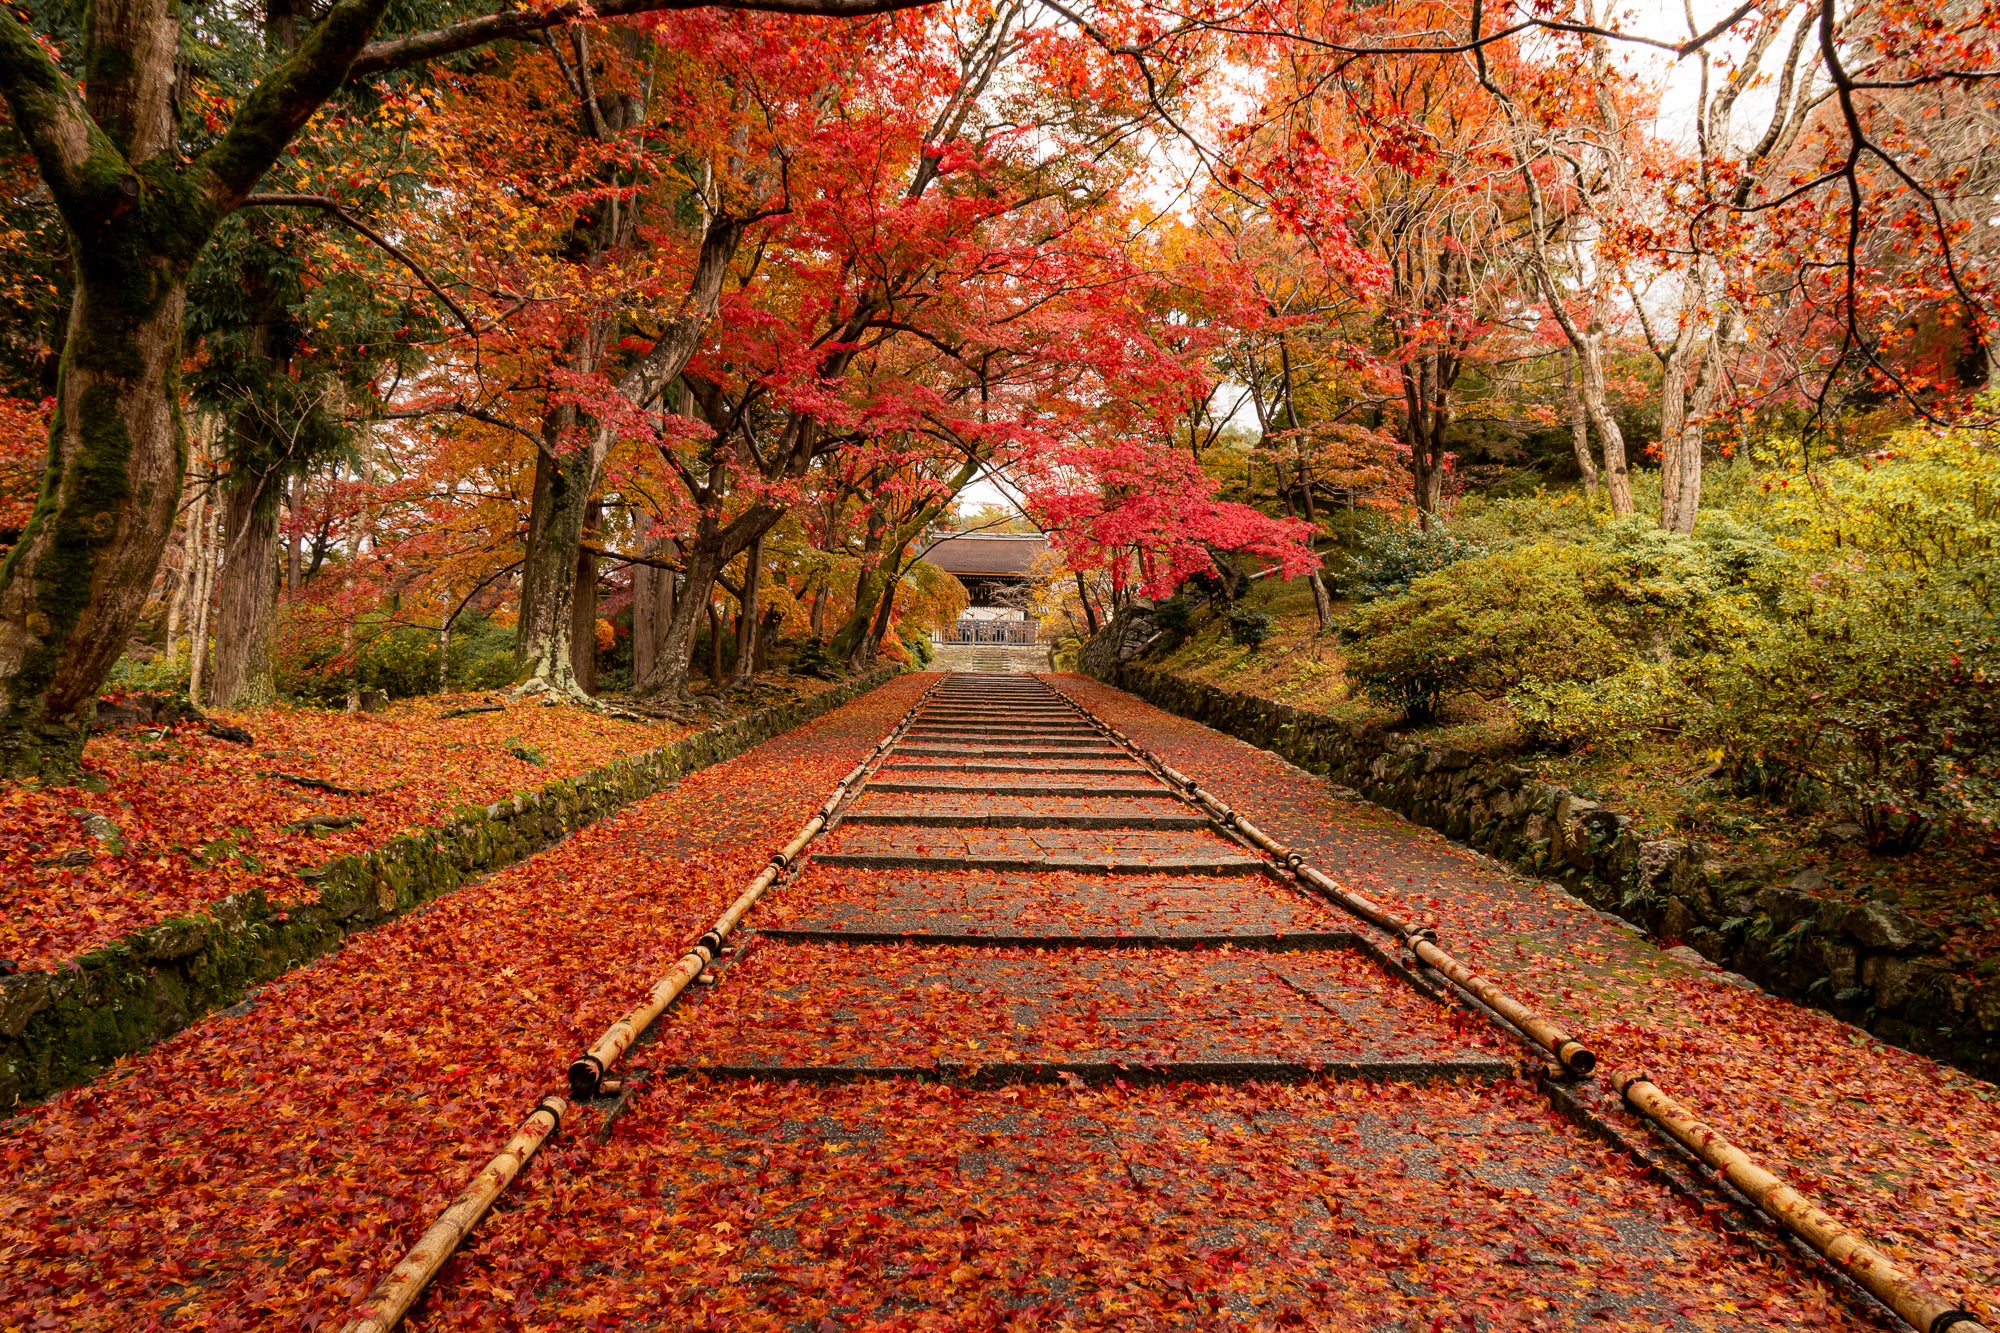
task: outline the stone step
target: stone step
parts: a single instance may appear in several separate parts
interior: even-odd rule
[[[893,750],[877,773],[886,774],[902,773],[1029,774],[1149,776],[1149,771],[1135,759],[1116,754],[1098,758],[1054,756],[1033,764],[1017,761],[964,758],[957,759],[917,756],[898,756]]]
[[[958,869],[1067,871],[1084,874],[1160,873],[1234,875],[1265,873],[1268,864],[1203,830],[1086,831],[1071,829],[983,829],[871,827],[842,825],[813,858],[820,865],[883,869]]]
[[[921,933],[978,936],[1199,938],[1319,936],[1353,929],[1354,921],[1291,884],[1261,876],[1200,878],[1153,875],[1090,875],[956,871],[871,871],[810,865],[785,893],[759,909],[763,926],[877,934]]]
[[[974,758],[1013,758],[1017,759],[1079,757],[1108,758],[1119,756],[1124,752],[1108,745],[1096,746],[1080,739],[1074,742],[1059,740],[1016,745],[998,744],[952,744],[932,741],[898,742],[893,752],[911,756]]]
[[[1208,826],[1207,818],[1163,789],[1136,798],[1124,797],[1007,796],[979,793],[912,795],[881,793],[871,787],[843,815],[844,825],[1050,829],[1200,829]]]
[[[1342,949],[1276,952],[1225,947],[1207,950],[945,947],[929,941],[871,944],[780,942],[767,936],[754,940],[698,1003],[699,1021],[666,1025],[650,1050],[660,1063],[808,1069],[1098,1064],[1151,1068],[1253,1066],[1379,1068],[1409,1075],[1422,1066],[1445,1066],[1454,1075],[1489,1066],[1496,1076],[1513,1068],[1499,1057],[1500,1035],[1484,1028],[1454,1029],[1450,1012],[1384,973],[1365,955]]]
[[[866,787],[871,792],[910,794],[954,794],[979,793],[993,796],[1102,797],[1156,797],[1170,790],[1158,782],[1147,785],[1120,784],[1116,779],[1104,785],[1091,785],[1081,782],[1002,783],[981,775],[972,775],[964,781],[956,782],[941,780],[873,780]]]

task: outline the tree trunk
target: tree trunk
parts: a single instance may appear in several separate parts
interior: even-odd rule
[[[181,577],[169,610],[165,632],[166,646],[166,665],[170,671],[178,667],[180,631],[191,607],[204,553],[201,536],[207,513],[206,502],[208,489],[205,485],[196,491],[189,507],[183,540]]]
[[[1318,629],[1324,630],[1331,623],[1333,614],[1331,597],[1318,566],[1315,566],[1308,575],[1314,598]]]
[[[1626,448],[1622,430],[1606,403],[1606,379],[1603,358],[1605,335],[1601,310],[1594,308],[1580,357],[1579,387],[1584,407],[1592,424],[1597,430],[1605,464],[1604,473],[1606,488],[1614,514],[1624,516],[1633,512]]]
[[[1405,441],[1409,448],[1414,503],[1418,509],[1420,526],[1429,530],[1442,507],[1442,484],[1445,465],[1445,436],[1449,421],[1436,354],[1426,354],[1403,366],[1402,375],[1405,398]]]
[[[783,611],[773,608],[764,611],[759,618],[755,658],[755,671],[762,672],[768,668],[770,652],[775,643],[777,632],[784,619]]]
[[[209,636],[215,576],[216,506],[211,503],[205,510],[199,537],[200,561],[196,571],[191,618],[190,645],[190,678],[188,692],[190,699],[201,699],[207,669]]]
[[[1080,600],[1082,604],[1089,635],[1094,636],[1100,631],[1100,619],[1096,608],[1089,596],[1086,583],[1081,572],[1073,571]]]
[[[277,590],[278,480],[272,473],[241,475],[227,491],[223,529],[223,557],[220,571],[213,673],[203,702],[221,708],[263,707],[275,699],[271,644]]]
[[[830,591],[823,574],[811,601],[810,622],[810,635],[816,641],[824,641],[825,610],[829,600]]]
[[[1583,402],[1576,350],[1572,347],[1565,352],[1564,365],[1564,380],[1567,393],[1573,449],[1587,495],[1595,497],[1600,481],[1590,449],[1588,430],[1588,416]]]
[[[152,255],[121,236],[122,244],[78,248],[77,282],[59,375],[47,473],[30,521],[0,572],[0,776],[65,780],[76,774],[99,686],[123,649],[146,601],[176,513],[187,452],[178,403],[187,263]]]
[[[1701,493],[1705,418],[1712,407],[1721,380],[1723,347],[1731,329],[1726,314],[1709,340],[1677,346],[1666,360],[1661,399],[1662,529],[1685,536],[1694,533]],[[1702,355],[1692,395],[1688,393],[1686,378],[1687,352],[1690,346]]]
[[[711,598],[706,608],[710,640],[709,676],[712,683],[719,688],[723,682],[722,618],[714,602],[711,589]]]
[[[667,633],[673,621],[675,605],[675,577],[674,571],[636,564],[633,568],[633,680],[635,688],[653,674],[662,657]],[[648,554],[660,554],[670,542],[670,540],[651,544]]]
[[[579,554],[596,470],[586,449],[574,449],[560,457],[538,450],[530,523],[522,570],[521,612],[517,628],[517,680],[526,692],[550,691],[575,696],[584,692],[576,673],[572,642],[573,617],[580,564]]]
[[[747,547],[742,586],[743,590],[737,629],[737,656],[733,681],[741,686],[752,683],[757,667],[757,627],[759,619],[758,601],[762,571],[762,539],[761,535]]]
[[[596,637],[598,568],[596,555],[584,548],[581,535],[595,531],[601,524],[601,502],[592,499],[587,505],[577,548],[570,608],[569,638],[572,672],[579,688],[588,695],[596,693]]]
[[[301,475],[291,477],[287,519],[287,545],[285,587],[288,592],[296,593],[301,585],[303,530],[301,519],[306,479]]]

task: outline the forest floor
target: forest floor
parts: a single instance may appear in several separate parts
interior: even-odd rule
[[[1962,828],[1945,831],[1914,852],[1888,858],[1869,855],[1845,811],[1835,807],[1798,810],[1732,791],[1713,777],[1716,754],[1664,735],[1614,751],[1586,745],[1566,754],[1535,750],[1525,744],[1506,705],[1467,695],[1454,700],[1436,725],[1402,726],[1393,710],[1371,702],[1349,683],[1337,635],[1320,631],[1308,583],[1271,578],[1254,583],[1243,604],[1273,616],[1273,635],[1254,649],[1232,642],[1223,619],[1207,607],[1196,612],[1194,631],[1178,647],[1146,657],[1142,664],[1230,690],[1407,736],[1412,740],[1512,760],[1543,778],[1630,816],[1641,837],[1699,839],[1722,861],[1765,870],[1774,883],[1816,869],[1824,878],[1814,893],[1851,902],[1880,901],[1899,906],[1948,937],[1946,955],[1983,976],[2000,974],[2000,836]]]
[[[952,677],[801,871],[751,914],[751,936],[628,1059],[624,1095],[578,1109],[442,1274],[412,1327],[424,1329],[1400,1328],[1892,1328],[1891,1322],[1798,1257],[1725,1225],[1727,1205],[1691,1203],[1564,1119],[1511,1067],[1521,1054],[1482,1021],[1397,983],[1349,942],[1352,923],[1258,873],[1135,764],[1104,748],[1031,681],[1006,686],[1010,726],[980,720],[985,687]],[[0,1329],[334,1328],[604,1026],[636,1000],[937,676],[908,676],[374,931],[112,1071],[0,1125]],[[2000,1104],[1992,1087],[1667,958],[1556,891],[1520,881],[1250,748],[1075,677],[1049,679],[1358,888],[1436,919],[1449,947],[1577,1028],[1613,1064],[1646,1062],[1662,1085],[1992,1323],[2000,1296]]]
[[[349,713],[283,704],[246,712],[216,711],[205,721],[121,725],[94,735],[85,746],[82,778],[76,786],[0,781],[0,958],[18,969],[49,969],[176,915],[203,909],[231,894],[259,887],[274,905],[309,899],[318,891],[297,872],[385,844],[400,834],[437,824],[463,806],[487,804],[598,768],[613,758],[671,743],[717,719],[828,688],[827,681],[800,676],[727,696],[700,722],[632,719],[496,694],[432,696],[395,702],[379,712]]]

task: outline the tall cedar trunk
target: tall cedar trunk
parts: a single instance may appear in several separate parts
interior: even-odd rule
[[[596,692],[596,635],[598,564],[597,557],[579,542],[571,603],[569,637],[573,673],[580,688],[588,695]],[[586,534],[595,532],[601,523],[601,502],[592,499],[585,508],[584,530]]]
[[[219,577],[213,669],[203,701],[215,707],[246,708],[268,704],[276,697],[270,647],[277,592],[278,478],[268,473],[243,475],[228,488],[223,529],[223,558]]]
[[[635,693],[645,696],[676,696],[684,693],[702,616],[711,604],[717,572],[778,522],[785,511],[760,503],[724,527],[714,509],[703,513],[692,538],[683,544],[681,562],[685,573],[652,673],[636,682]]]
[[[750,684],[754,679],[758,658],[756,636],[759,617],[758,604],[762,573],[762,540],[761,536],[747,547],[742,586],[743,590],[737,628],[737,656],[734,673],[735,684]]]

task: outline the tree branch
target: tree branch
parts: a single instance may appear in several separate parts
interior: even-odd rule
[[[234,210],[284,152],[300,130],[347,77],[354,58],[363,51],[389,0],[337,0],[290,58],[264,78],[245,99],[222,139],[199,158],[194,165],[208,177],[205,193],[221,215]]]
[[[78,87],[62,70],[10,6],[0,22],[0,89],[14,123],[24,139],[66,220],[91,223],[104,221],[136,203],[141,187],[108,137],[91,117]],[[85,167],[96,157],[108,158],[121,168],[113,173],[89,173]],[[94,174],[106,177],[94,191],[85,184]]]
[[[304,194],[254,194],[243,197],[239,207],[309,207],[328,212],[372,242],[411,271],[425,287],[449,309],[468,333],[477,338],[479,332],[465,311],[421,266],[379,232],[347,211],[341,204],[328,196]]]
[[[483,16],[437,29],[374,42],[362,50],[349,69],[349,78],[412,65],[503,39],[523,37],[585,17],[586,10],[596,18],[616,18],[644,13],[713,7],[806,16],[863,17],[925,6],[937,0],[607,0],[587,7],[581,0],[561,0],[557,3]]]

